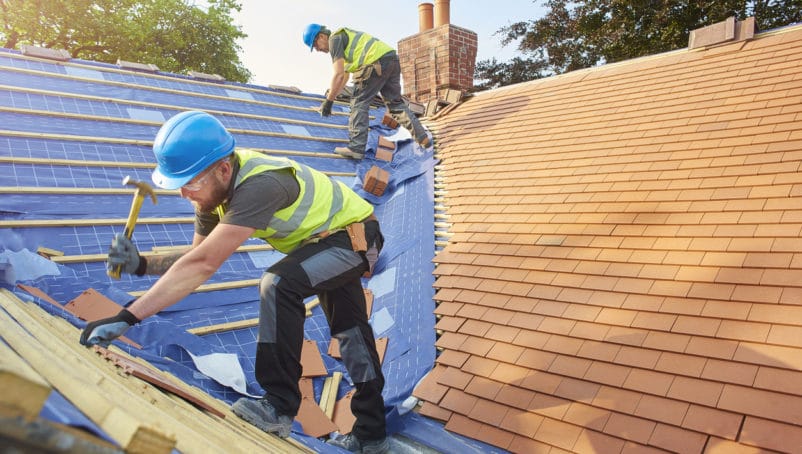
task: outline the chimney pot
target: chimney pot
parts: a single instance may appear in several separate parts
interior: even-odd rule
[[[419,32],[422,33],[429,30],[433,28],[433,3],[422,3],[418,5],[419,15]]]
[[[436,27],[450,23],[450,0],[435,0],[434,7],[434,26]]]

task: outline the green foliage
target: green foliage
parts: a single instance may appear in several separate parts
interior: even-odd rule
[[[7,48],[16,48],[22,44],[66,50],[75,58],[111,63],[121,60],[154,64],[166,72],[182,73],[191,70],[224,76],[228,81],[248,82],[252,75],[241,63],[238,54],[241,49],[237,41],[247,36],[232,22],[231,11],[240,11],[241,6],[237,0],[208,0],[206,9],[196,6],[195,2],[184,0],[0,0],[0,45]]]
[[[687,46],[690,31],[735,16],[739,21],[754,15],[759,31],[802,22],[802,0],[715,0],[682,2],[650,0],[589,0],[585,1],[547,0],[544,5],[547,9],[545,16],[539,19],[516,22],[497,31],[503,45],[518,42],[518,49],[525,57],[515,57],[511,62],[499,62],[494,59],[481,61],[476,64],[475,79],[482,81],[475,87],[479,90],[497,87],[590,67],[683,48]]]

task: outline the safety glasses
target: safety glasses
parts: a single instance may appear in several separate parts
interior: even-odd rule
[[[191,192],[196,192],[202,189],[203,185],[208,178],[216,169],[222,161],[218,161],[218,162],[205,171],[204,175],[200,177],[197,181],[189,182],[181,187],[181,189]]]

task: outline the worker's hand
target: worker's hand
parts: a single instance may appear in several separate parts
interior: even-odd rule
[[[332,108],[333,102],[332,100],[326,99],[321,105],[319,111],[321,115],[321,116],[326,117],[330,116]]]
[[[140,273],[139,268],[144,259],[140,255],[134,243],[124,235],[118,234],[113,239],[108,253],[107,266],[109,270],[113,270],[116,266],[121,266],[121,271],[128,274],[134,274],[141,275],[145,273]]]
[[[117,315],[107,318],[88,323],[82,333],[80,339],[80,343],[85,346],[99,345],[105,348],[115,339],[121,336],[132,326],[140,321],[140,320],[126,309],[122,309]]]

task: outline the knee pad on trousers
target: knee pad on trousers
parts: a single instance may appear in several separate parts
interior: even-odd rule
[[[354,327],[333,336],[339,340],[340,353],[345,367],[354,383],[364,383],[375,379],[377,375],[374,367],[371,353],[358,327]]]
[[[257,342],[266,343],[275,343],[277,338],[276,313],[276,288],[281,280],[280,276],[269,272],[265,272],[262,277],[259,285],[260,299],[259,325]]]

